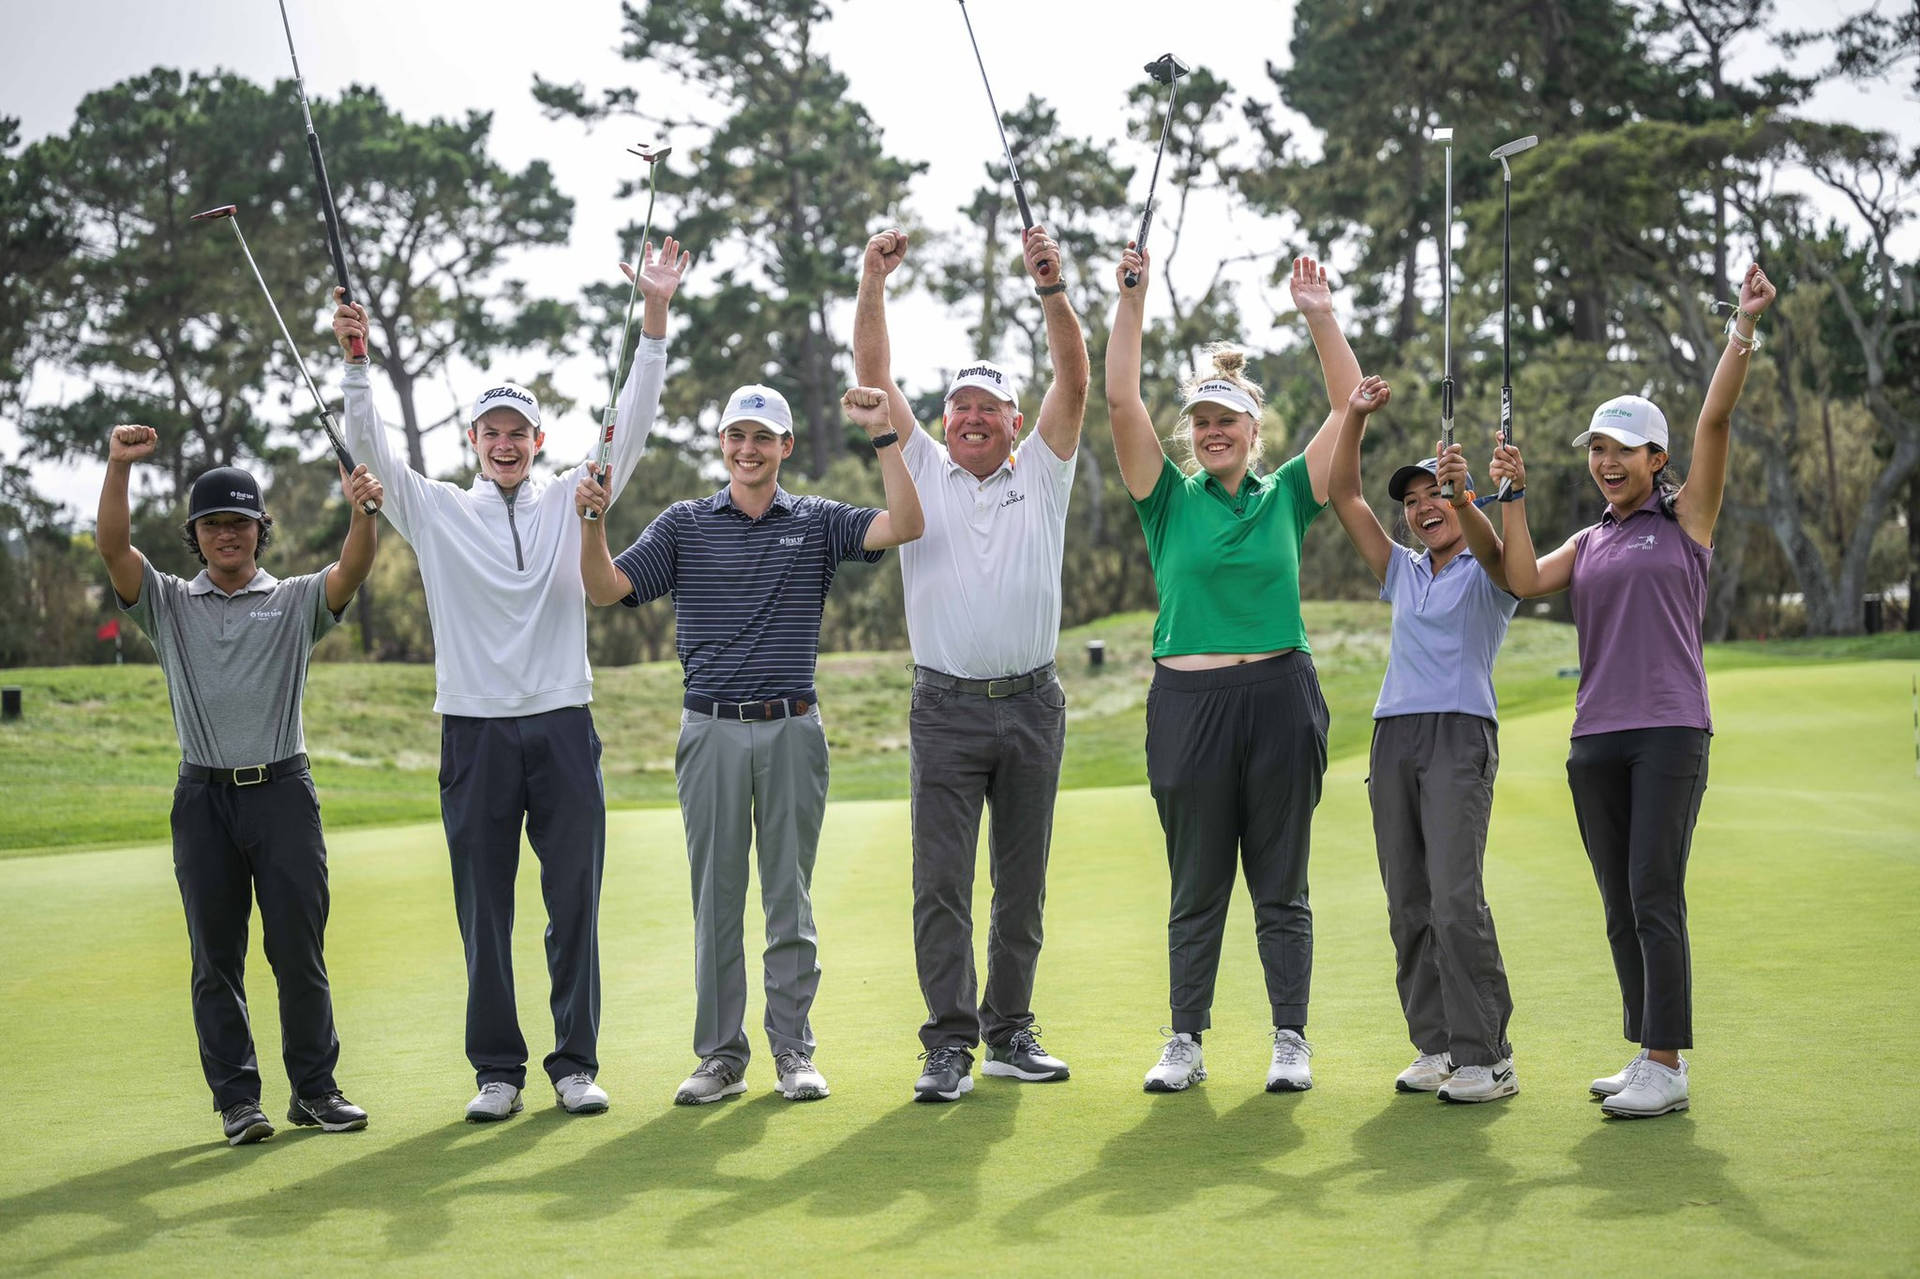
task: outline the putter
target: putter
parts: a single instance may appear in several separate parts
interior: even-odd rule
[[[1443,358],[1441,444],[1442,451],[1454,445],[1453,404],[1454,387],[1451,362],[1451,298],[1452,288],[1451,261],[1451,158],[1453,131],[1451,127],[1435,127],[1431,140],[1444,146],[1444,228],[1442,241],[1443,253]],[[1441,485],[1441,495],[1450,500],[1455,492],[1451,482]]]
[[[1156,204],[1157,179],[1175,111],[1178,78],[1189,73],[1191,69],[1170,51],[1144,67],[1154,81],[1168,85],[1169,91],[1165,116],[1140,228],[1134,247],[1144,254]],[[1128,271],[1124,282],[1129,289],[1138,285],[1138,272]]]
[[[341,238],[337,212],[326,172],[320,144],[313,122],[288,18],[285,0],[278,0],[304,120],[307,144],[325,224],[329,252],[344,305],[353,300]],[[362,359],[366,357],[365,338],[356,337],[349,340],[349,358]]]
[[[1031,230],[1034,224],[1026,196],[1002,122],[966,7],[966,0],[958,0],[967,30],[999,133],[1023,226],[1023,231]],[[1050,274],[1051,265],[1042,263],[1039,273],[1043,276]]]
[[[1512,440],[1512,400],[1510,336],[1511,316],[1510,260],[1511,254],[1511,171],[1507,158],[1537,146],[1538,135],[1528,135],[1502,145],[1490,153],[1490,157],[1499,160],[1503,171],[1504,201],[1502,282],[1503,286],[1503,377],[1500,411],[1500,440],[1503,445],[1510,445]],[[1501,481],[1498,498],[1505,501],[1511,489],[1511,479]]]
[[[635,265],[635,277],[630,283],[630,291],[620,345],[613,361],[613,379],[610,400],[602,412],[601,437],[595,459],[595,476],[603,476],[609,463],[616,418],[616,404],[622,380],[620,376],[630,340],[631,323],[637,290],[637,275],[645,268],[656,190],[656,181],[659,163],[672,153],[671,146],[657,147],[644,144],[626,149],[628,153],[637,156],[647,164],[649,200],[643,224],[642,248]],[[583,519],[596,522],[601,516],[590,506],[581,512]]]
[[[235,205],[225,205],[191,215],[190,220],[200,222],[223,220],[230,225],[297,367],[313,398],[323,427],[339,463],[350,476],[355,469],[356,464],[344,441],[341,431],[316,386],[288,331],[240,228]],[[362,510],[369,516],[377,514],[380,506],[370,501],[362,502]]]

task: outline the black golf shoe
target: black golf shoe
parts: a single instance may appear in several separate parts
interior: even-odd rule
[[[289,1121],[298,1126],[317,1126],[328,1132],[358,1131],[367,1127],[368,1117],[365,1111],[349,1102],[337,1089],[317,1098],[296,1098],[291,1101],[288,1114]]]
[[[988,1044],[983,1074],[1029,1082],[1065,1081],[1071,1075],[1065,1062],[1047,1053],[1039,1043],[1037,1028],[1029,1027],[1014,1032],[1003,1044]]]
[[[923,1054],[925,1065],[914,1089],[916,1102],[931,1103],[952,1102],[973,1089],[973,1081],[971,1076],[972,1054],[966,1049],[954,1045],[930,1050]]]
[[[257,1101],[249,1100],[230,1105],[221,1111],[224,1133],[230,1146],[237,1146],[256,1143],[268,1139],[274,1134],[274,1130]]]

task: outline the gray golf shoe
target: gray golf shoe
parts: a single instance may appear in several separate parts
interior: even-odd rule
[[[674,1103],[680,1105],[695,1105],[711,1103],[746,1092],[746,1085],[739,1071],[724,1059],[717,1057],[708,1057],[702,1061],[675,1094]]]

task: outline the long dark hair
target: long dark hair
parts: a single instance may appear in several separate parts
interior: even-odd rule
[[[256,550],[256,561],[263,556],[271,544],[274,519],[271,514],[263,513],[258,519],[260,530]],[[196,521],[188,520],[181,527],[181,534],[183,542],[204,567],[208,562],[200,549],[195,528]]]
[[[1676,504],[1685,478],[1678,475],[1676,466],[1671,462],[1671,454],[1666,454],[1668,461],[1653,472],[1654,489],[1658,493],[1661,510],[1667,517],[1676,517]]]

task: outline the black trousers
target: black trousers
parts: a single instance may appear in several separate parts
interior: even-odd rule
[[[192,1008],[203,1070],[217,1109],[262,1098],[262,1087],[247,1010],[244,973],[253,900],[259,898],[265,954],[277,980],[284,1067],[295,1096],[311,1098],[333,1091],[339,1050],[322,945],[330,902],[325,852],[318,806],[310,774],[303,772],[249,787],[181,779],[176,786],[171,815],[175,871],[185,911],[192,956]]]
[[[1700,729],[1664,726],[1574,737],[1566,769],[1580,830],[1601,895],[1610,947],[1623,1001],[1625,1037],[1651,1050],[1680,1050],[1692,1047],[1690,954],[1686,918],[1685,875],[1693,831],[1707,783],[1710,734]]]
[[[1194,673],[1157,667],[1147,705],[1147,767],[1167,843],[1171,882],[1169,926],[1170,999],[1173,1030],[1194,1033],[1208,1028],[1224,925],[1238,865],[1243,870],[1254,906],[1256,934],[1275,1026],[1305,1024],[1312,968],[1312,916],[1307,894],[1311,823],[1326,767],[1329,716],[1310,656],[1295,651],[1261,661]]]
[[[556,1048],[543,1061],[550,1079],[597,1071],[597,1032],[600,1000],[597,923],[605,847],[605,800],[599,763],[601,747],[586,706],[510,718],[444,716],[440,781],[443,822],[449,846],[455,901],[469,977],[465,1047],[479,1084],[500,1081],[524,1088],[528,1048],[519,1026],[512,970],[511,942],[522,827],[541,865],[541,887],[549,921],[545,937]]]

